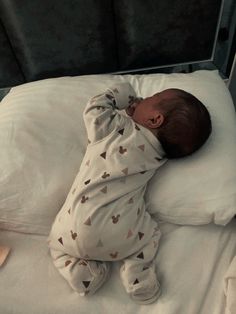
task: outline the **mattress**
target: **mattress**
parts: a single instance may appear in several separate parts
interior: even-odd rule
[[[158,253],[156,258],[157,272],[162,288],[162,294],[156,302],[150,305],[137,305],[127,296],[122,286],[119,276],[120,262],[114,263],[111,276],[102,288],[94,296],[82,298],[71,289],[67,283],[59,274],[52,264],[46,242],[46,236],[19,233],[8,231],[0,231],[0,243],[11,247],[11,252],[6,262],[0,269],[0,314],[61,314],[76,313],[80,314],[87,313],[145,314],[159,314],[193,314],[222,314],[225,310],[225,300],[223,279],[236,252],[236,218],[224,227],[211,224],[200,226],[182,226],[166,223],[160,223],[162,236]]]

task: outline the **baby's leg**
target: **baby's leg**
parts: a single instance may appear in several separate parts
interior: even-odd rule
[[[53,259],[54,264],[62,276],[65,278],[72,288],[82,296],[94,294],[102,285],[106,280],[110,272],[110,263],[106,262],[98,261],[89,261],[70,256],[62,252],[51,249],[51,255]]]
[[[124,286],[127,292],[134,301],[140,304],[148,304],[154,302],[159,296],[161,292],[159,283],[157,279],[154,260],[158,247],[160,236],[160,232],[157,226],[153,231],[153,236],[149,243],[146,244],[141,250],[125,259],[120,271],[121,278]]]

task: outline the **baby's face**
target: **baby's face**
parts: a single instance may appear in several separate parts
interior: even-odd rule
[[[164,91],[157,93],[152,96],[135,102],[126,109],[126,113],[131,117],[133,121],[138,123],[141,125],[146,126],[146,121],[153,118],[157,112],[158,110],[158,105],[161,101],[171,99],[176,97],[176,93],[173,90],[169,89],[164,90]]]

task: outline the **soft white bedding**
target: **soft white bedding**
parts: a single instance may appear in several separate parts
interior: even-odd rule
[[[119,263],[114,264],[111,278],[95,295],[89,298],[81,298],[70,288],[54,267],[49,256],[45,236],[22,234],[9,231],[0,231],[1,243],[12,248],[11,253],[4,265],[0,269],[0,314],[70,314],[74,313],[79,314],[88,313],[104,314],[108,313],[125,314],[177,314],[224,314],[226,299],[224,293],[224,277],[231,262],[236,253],[236,219],[224,227],[211,224],[202,226],[179,226],[161,222],[162,237],[158,254],[156,260],[160,280],[162,287],[162,295],[156,303],[142,306],[134,304],[128,297],[123,289],[119,276]]]
[[[235,147],[236,119],[232,100],[224,83],[216,71],[198,71],[191,74],[169,74],[113,76],[109,75],[95,76],[67,77],[34,82],[13,88],[1,103],[0,110],[1,125],[0,140],[0,170],[1,174],[0,215],[0,233],[0,246],[10,246],[11,252],[4,264],[0,268],[0,314],[148,314],[236,314],[229,311],[235,301],[235,287],[236,269],[233,259],[236,254],[236,219],[227,224],[236,213],[236,175],[235,171],[236,151]],[[81,298],[74,292],[59,274],[53,265],[47,249],[46,238],[56,214],[63,204],[66,196],[80,165],[87,141],[82,119],[82,111],[88,99],[97,93],[102,92],[110,85],[125,80],[130,81],[138,94],[145,97],[169,87],[180,88],[192,93],[207,105],[212,117],[213,133],[207,144],[198,152],[192,156],[183,160],[169,162],[163,172],[159,171],[149,186],[147,200],[153,215],[166,221],[180,225],[161,223],[162,236],[159,251],[156,259],[158,274],[162,287],[162,295],[156,303],[142,306],[134,304],[125,293],[119,277],[119,264],[114,264],[111,278],[97,294],[89,298]],[[192,224],[197,226],[186,226]]]
[[[169,160],[164,166],[160,168],[152,179],[147,190],[147,199],[151,212],[159,218],[171,223],[200,225],[212,222],[222,225],[227,224],[236,213],[236,174],[235,170],[236,158],[236,117],[232,99],[224,82],[220,77],[217,71],[198,71],[188,74],[181,74],[113,75],[98,75],[56,78],[28,83],[12,88],[10,92],[3,100],[0,105],[0,229],[18,231],[27,233],[48,234],[56,215],[62,206],[78,171],[84,155],[87,143],[87,136],[82,115],[85,106],[89,98],[105,91],[109,86],[126,81],[130,82],[139,96],[146,97],[168,88],[179,88],[191,93],[204,103],[208,108],[212,118],[213,131],[207,143],[197,152],[191,156],[175,160]]]
[[[229,267],[225,276],[225,286],[224,286],[226,298],[226,303],[225,314],[232,314],[236,313],[236,254]]]

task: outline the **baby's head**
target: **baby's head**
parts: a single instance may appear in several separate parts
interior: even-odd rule
[[[168,159],[179,158],[192,154],[204,144],[210,135],[212,129],[210,116],[208,111],[204,105],[195,97],[191,94],[179,89],[171,88],[134,103],[127,112],[134,121],[149,129],[158,139],[162,145]]]

